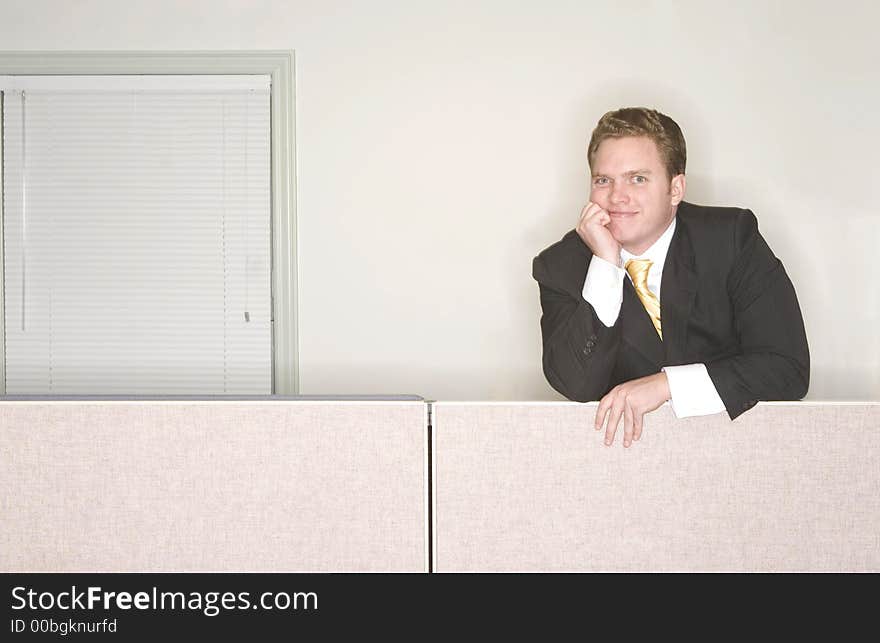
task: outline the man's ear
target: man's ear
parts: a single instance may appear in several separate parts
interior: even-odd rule
[[[670,186],[671,205],[676,206],[683,200],[686,188],[686,178],[684,174],[679,174],[672,178]]]

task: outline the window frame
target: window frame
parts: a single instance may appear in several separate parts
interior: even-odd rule
[[[296,208],[295,101],[295,55],[293,50],[269,50],[263,51],[86,51],[20,52],[0,51],[0,75],[176,75],[244,74],[271,76],[270,121],[270,183],[272,214],[271,231],[272,356],[273,366],[272,391],[274,395],[297,395],[299,391],[298,327],[297,308],[298,284]],[[0,395],[6,392],[5,361],[5,343],[0,342]],[[3,229],[0,225],[0,285],[3,278],[4,257]],[[0,335],[5,336],[4,297],[0,297]],[[0,198],[0,223],[3,219],[3,202]],[[0,156],[0,186],[2,186],[2,156]],[[2,119],[0,119],[0,137],[2,137]]]

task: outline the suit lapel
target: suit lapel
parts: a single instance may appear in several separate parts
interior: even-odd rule
[[[661,304],[661,322],[664,336],[665,364],[670,365],[686,363],[685,348],[687,344],[688,323],[697,291],[697,277],[694,265],[694,256],[692,244],[685,225],[679,217],[667,254],[662,277],[660,294]]]

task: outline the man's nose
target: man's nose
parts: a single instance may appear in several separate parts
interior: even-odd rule
[[[612,203],[623,203],[628,201],[628,192],[627,188],[624,184],[617,182],[612,183],[609,198]]]

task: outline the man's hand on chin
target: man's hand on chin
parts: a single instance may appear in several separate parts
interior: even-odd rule
[[[582,210],[576,232],[590,249],[593,254],[614,265],[620,265],[620,244],[614,237],[608,227],[611,222],[611,218],[608,212],[599,205],[590,201]]]
[[[624,422],[623,447],[629,447],[633,440],[639,440],[643,430],[643,415],[656,409],[671,397],[667,376],[662,372],[656,374],[629,381],[614,387],[600,400],[595,419],[595,430],[601,430],[607,417],[608,421],[605,433],[605,446],[611,446],[621,418]]]

